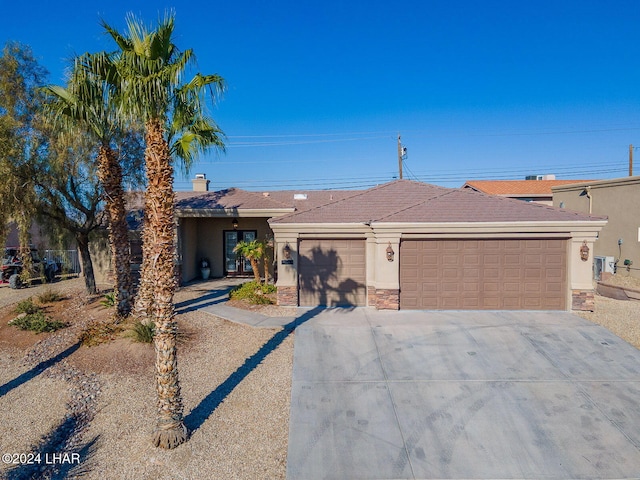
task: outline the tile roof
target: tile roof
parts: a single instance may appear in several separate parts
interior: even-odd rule
[[[176,201],[176,210],[193,209],[220,210],[231,209],[286,209],[292,207],[256,192],[251,192],[235,188],[209,192],[192,192],[197,195],[186,195],[182,198]]]
[[[397,180],[358,193],[349,197],[304,211],[294,213],[271,219],[270,224],[299,223],[365,223],[370,221],[379,222],[420,223],[461,222],[505,222],[528,221],[581,221],[600,220],[606,218],[587,215],[538,204],[489,195],[469,189],[452,189],[406,180]]]
[[[474,222],[539,222],[587,221],[605,219],[606,217],[594,216],[557,208],[533,202],[524,202],[520,200],[490,195],[468,189],[454,189],[440,196],[428,199],[379,220],[381,222],[417,223]]]
[[[470,180],[465,183],[462,188],[470,188],[485,193],[493,195],[501,195],[505,196],[518,195],[524,196],[529,195],[552,195],[551,187],[575,183],[590,182],[594,180]]]
[[[357,193],[357,191],[338,191],[320,190],[298,191],[288,190],[282,191],[254,192],[236,188],[231,188],[213,192],[176,192],[176,210],[195,209],[205,209],[209,210],[224,209],[249,209],[253,210],[294,209],[298,211],[302,211],[337,200],[342,199]]]

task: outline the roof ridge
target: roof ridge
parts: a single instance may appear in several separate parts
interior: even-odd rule
[[[592,217],[606,217],[606,216],[590,214],[547,205],[533,201],[524,202],[524,203],[533,207],[555,212],[562,212],[571,214],[575,216],[579,216],[586,215]],[[479,194],[489,198],[499,199],[501,201],[510,203],[515,202],[523,203],[523,200],[504,196],[494,195],[479,191],[474,191],[464,188],[455,189],[468,195],[473,194]]]
[[[433,200],[453,193],[457,189],[449,189],[445,187],[434,186],[442,189],[446,188],[448,191],[439,194],[420,201],[416,203],[384,216],[375,221],[380,221],[384,219],[398,214],[402,212],[426,203]]]
[[[311,208],[303,211],[304,213],[308,213],[328,206],[336,204],[340,202],[360,196],[369,191],[377,189],[393,183],[394,182],[388,182],[388,183],[377,185],[368,189],[362,190],[355,190],[354,195],[350,195],[345,197],[317,205]],[[278,221],[282,219],[286,219],[302,212],[297,210],[293,212],[285,215],[283,215],[273,219],[274,221]]]

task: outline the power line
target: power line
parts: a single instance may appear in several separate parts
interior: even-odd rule
[[[390,131],[371,131],[366,132],[320,133],[290,134],[237,135],[228,135],[227,139],[232,140],[227,144],[227,148],[254,147],[264,147],[302,145],[321,143],[347,142],[364,140],[389,139],[396,135]],[[571,129],[556,130],[552,129],[533,131],[508,132],[504,131],[480,133],[449,131],[438,131],[418,129],[406,130],[416,136],[423,138],[454,138],[466,137],[470,138],[483,137],[543,136],[554,135],[566,135],[632,131],[640,130],[640,125],[619,124],[611,126],[602,126],[601,128]],[[279,139],[301,139],[296,141],[289,140],[285,141],[246,141],[234,142],[233,139]],[[348,137],[346,138],[326,138],[318,141],[317,137]]]

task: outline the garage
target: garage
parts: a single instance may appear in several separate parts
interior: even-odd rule
[[[366,305],[382,310],[413,309],[454,310],[593,310],[595,304],[592,278],[593,248],[599,232],[607,222],[605,218],[523,201],[487,195],[468,189],[451,189],[402,179],[373,187],[318,206],[269,220],[274,236],[278,261],[278,305]]]
[[[567,239],[540,239],[464,239],[402,240],[400,247],[400,309],[457,309],[536,310],[565,310],[567,306]]]
[[[301,239],[298,246],[299,258],[299,306],[314,306],[318,305],[335,306],[366,306],[366,270],[365,241],[361,239]]]

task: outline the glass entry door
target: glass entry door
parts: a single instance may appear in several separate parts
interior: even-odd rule
[[[252,268],[249,260],[235,253],[234,250],[239,241],[251,242],[257,238],[257,233],[255,230],[247,231],[233,230],[233,231],[224,231],[224,239],[225,271],[225,275],[237,275],[252,274]]]

